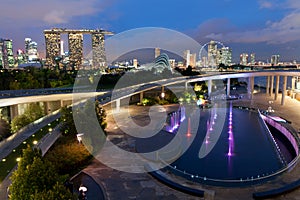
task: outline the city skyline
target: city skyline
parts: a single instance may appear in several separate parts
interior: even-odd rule
[[[258,60],[265,60],[270,59],[271,55],[277,54],[281,55],[282,61],[300,60],[300,34],[298,34],[300,27],[300,23],[298,19],[300,16],[300,3],[295,0],[280,0],[273,1],[261,0],[257,0],[245,3],[235,0],[215,0],[207,2],[199,1],[162,1],[141,2],[136,0],[126,1],[115,0],[111,1],[104,0],[100,1],[93,0],[88,2],[79,0],[80,1],[68,0],[63,2],[55,0],[50,2],[45,2],[23,1],[16,0],[2,2],[3,11],[0,15],[0,26],[6,28],[0,29],[0,37],[12,39],[14,43],[14,53],[19,49],[24,47],[24,38],[30,37],[38,43],[38,50],[44,58],[45,44],[43,30],[54,27],[67,28],[92,28],[90,29],[102,28],[110,30],[117,33],[131,29],[142,27],[162,27],[176,30],[186,34],[197,40],[201,45],[211,40],[221,41],[226,45],[233,49],[232,55],[235,62],[239,61],[239,55],[244,52],[255,53]]]

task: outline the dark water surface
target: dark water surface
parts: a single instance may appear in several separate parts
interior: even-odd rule
[[[258,113],[235,108],[228,108],[221,132],[220,138],[218,139],[216,144],[209,154],[203,158],[199,158],[199,151],[202,144],[206,145],[210,143],[207,133],[211,130],[216,129],[216,127],[209,128],[213,121],[211,109],[201,111],[201,118],[197,134],[190,148],[177,160],[171,165],[180,171],[197,176],[206,177],[207,179],[236,180],[242,180],[266,176],[277,171],[283,167],[274,148],[274,143],[264,128],[258,117]],[[208,134],[217,134],[213,130]],[[231,132],[232,139],[229,141],[230,133]],[[204,143],[207,139],[207,144]],[[230,109],[232,114],[230,116]]]

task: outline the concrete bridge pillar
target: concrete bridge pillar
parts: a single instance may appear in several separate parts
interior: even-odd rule
[[[275,94],[274,100],[277,100],[279,91],[279,88],[280,76],[277,75],[276,78]]]
[[[230,82],[230,78],[227,78],[227,88],[226,95],[229,96],[230,94],[230,87],[231,83]]]
[[[283,79],[283,83],[282,96],[281,105],[284,105],[285,103],[285,98],[286,94],[287,90],[286,92],[287,82],[287,76],[284,76]]]
[[[140,104],[142,104],[142,101],[144,97],[144,92],[140,92],[139,95],[140,95],[139,100]]]
[[[291,81],[292,83],[291,84],[291,88],[293,92],[295,89],[295,81],[296,83],[295,77],[292,77]]]
[[[270,96],[274,95],[273,94],[274,84],[274,76],[271,76],[270,79]]]
[[[270,76],[267,76],[266,87],[266,94],[269,94],[270,92]]]
[[[116,99],[116,105],[115,112],[118,112],[116,113],[120,112],[120,105],[121,101],[120,103],[121,99]]]
[[[63,102],[60,100],[56,101],[52,101],[44,102],[44,111],[47,115],[48,114],[55,111],[61,109],[59,108],[63,107]]]
[[[247,87],[248,93],[248,98],[251,100],[253,98],[254,84],[254,77],[249,77],[248,80],[248,86],[247,84],[248,89]]]
[[[44,114],[46,114],[46,115],[50,113],[50,109],[49,102],[43,102],[44,108]]]
[[[207,84],[208,86],[207,85],[208,89],[208,95],[210,98],[212,91],[212,80],[210,80],[212,79],[208,80]]]
[[[8,108],[10,108],[10,119],[12,120],[17,116],[19,115],[18,105],[16,104],[17,105],[12,105]]]

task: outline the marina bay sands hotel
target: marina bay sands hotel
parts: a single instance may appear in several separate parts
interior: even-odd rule
[[[104,41],[105,35],[113,35],[112,32],[101,29],[97,29],[93,30],[89,29],[80,29],[76,30],[72,29],[54,28],[50,30],[44,30],[45,41],[46,47],[46,66],[51,67],[56,66],[56,60],[61,54],[62,47],[61,38],[61,34],[68,34],[69,59],[70,64],[77,68],[81,66],[83,62],[83,34],[91,34],[92,42],[92,52],[93,68],[104,68],[106,65],[106,57],[105,52]]]

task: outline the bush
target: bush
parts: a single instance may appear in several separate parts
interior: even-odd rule
[[[11,131],[9,123],[5,120],[1,118],[0,119],[0,141],[1,141],[6,138],[7,138],[11,135]]]
[[[24,114],[16,116],[12,121],[11,124],[11,131],[14,133],[21,129],[23,127],[29,124],[42,117],[43,115],[43,111],[42,107],[35,103],[31,103],[33,104],[29,104],[27,108],[25,109]]]
[[[79,143],[74,135],[68,135],[66,136],[62,136],[55,144],[47,153],[45,156],[46,159],[54,165],[58,172],[62,175],[67,174],[71,175],[74,174],[88,164],[90,160],[92,157],[91,155],[83,144]]]
[[[67,188],[63,184],[66,178],[65,176],[60,176],[55,169],[54,165],[43,158],[40,150],[33,149],[29,146],[23,150],[23,155],[20,161],[19,161],[17,170],[13,172],[11,179],[12,183],[9,188],[10,192],[9,200],[15,200],[48,199],[53,198],[55,195],[55,199],[71,199],[74,197]]]
[[[31,121],[29,117],[26,115],[24,114],[22,115],[17,116],[12,120],[11,125],[11,129],[13,133],[17,132],[19,130],[23,127],[31,123]]]
[[[148,98],[150,97],[146,98],[143,98],[142,101],[142,105],[147,106],[151,106],[156,104],[156,102],[154,98]]]

